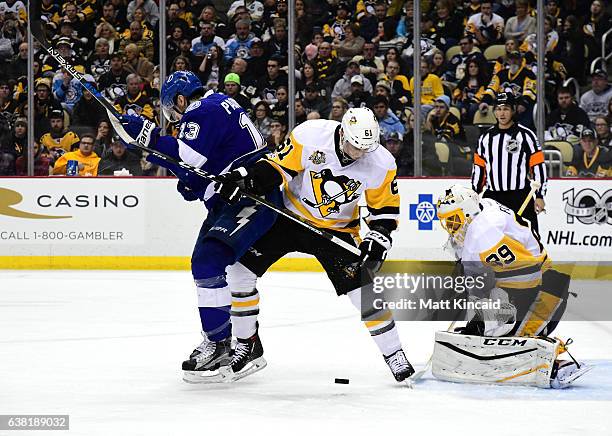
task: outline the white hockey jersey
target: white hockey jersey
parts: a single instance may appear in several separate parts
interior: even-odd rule
[[[267,160],[280,172],[284,179],[283,196],[285,207],[320,227],[357,234],[359,230],[359,198],[363,193],[370,213],[370,222],[379,219],[398,221],[400,201],[396,180],[396,166],[394,158],[384,147],[380,147],[357,160],[343,165],[339,148],[339,137],[340,123],[328,120],[309,120],[296,127],[277,152],[268,155]]]
[[[539,239],[534,233],[526,220],[516,216],[512,210],[491,199],[482,199],[483,210],[471,221],[466,232],[461,258],[467,273],[471,269],[477,270],[479,266],[488,266],[495,272],[496,286],[501,288],[512,289],[531,289],[541,284],[542,270],[548,260],[546,252]]]

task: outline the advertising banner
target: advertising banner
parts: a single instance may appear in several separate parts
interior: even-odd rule
[[[196,237],[206,213],[201,202],[185,202],[176,191],[176,181],[172,179],[131,178],[0,178],[0,255],[2,268],[27,267],[31,259],[69,257],[128,257],[135,267],[147,264],[147,258],[157,258],[155,265],[163,268],[167,259],[181,259],[181,267],[187,267]],[[612,261],[612,179],[557,179],[550,181],[546,201],[546,213],[539,215],[541,240],[553,260],[565,262],[591,262]],[[448,237],[436,217],[436,203],[438,196],[454,183],[469,184],[467,179],[398,179],[401,198],[400,228],[393,236],[393,247],[387,259],[421,261],[454,261],[454,255],[445,246]],[[45,267],[44,263],[32,262],[31,267]],[[295,254],[290,259],[309,257]],[[363,216],[367,215],[367,209],[362,207]],[[10,262],[17,262],[20,266],[12,266]],[[133,264],[134,259],[140,259],[140,263]]]
[[[546,197],[546,212],[539,215],[539,228],[542,242],[553,260],[567,262],[582,261],[612,261],[612,180],[608,179],[566,179],[550,180]],[[441,227],[436,216],[436,203],[438,196],[454,183],[469,184],[467,179],[404,179],[399,181],[402,206],[399,231],[395,233],[393,249],[388,258],[406,260],[453,260],[452,253],[444,248],[448,235]]]
[[[196,235],[206,213],[201,202],[186,203],[176,191],[176,181],[169,179],[119,178],[100,179],[90,178],[1,178],[0,183],[0,256],[190,256]]]

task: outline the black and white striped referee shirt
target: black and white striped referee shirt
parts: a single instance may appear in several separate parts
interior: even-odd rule
[[[472,184],[474,191],[481,192],[485,187],[491,191],[508,191],[529,189],[529,179],[531,178],[541,183],[541,188],[536,192],[536,196],[541,198],[546,194],[547,180],[547,174],[542,150],[533,131],[515,122],[509,129],[499,129],[497,125],[492,127],[480,136],[473,161]]]

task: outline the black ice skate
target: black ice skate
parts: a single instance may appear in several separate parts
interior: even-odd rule
[[[205,338],[203,342],[192,352],[188,360],[182,362],[182,368],[184,372],[183,381],[190,383],[216,383],[229,381],[230,370],[228,366],[231,360],[230,353],[231,337],[218,342],[210,341]]]
[[[400,349],[394,353],[389,356],[384,356],[385,361],[389,367],[393,375],[398,382],[404,381],[410,377],[415,371],[414,369],[407,359],[402,349]]]
[[[265,367],[267,363],[263,357],[263,348],[257,332],[254,335],[246,339],[242,339],[238,338],[235,349],[233,350],[232,359],[230,363],[232,381],[238,380],[259,371]]]

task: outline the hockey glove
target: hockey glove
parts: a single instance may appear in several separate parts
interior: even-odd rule
[[[366,235],[359,246],[361,253],[361,264],[370,270],[375,273],[380,269],[387,255],[387,251],[391,248],[392,240],[388,231],[381,227],[373,227]]]
[[[179,180],[177,185],[177,189],[180,194],[182,195],[185,200],[191,202],[202,198],[200,196],[196,191],[193,190],[186,184],[183,181]]]
[[[238,202],[242,196],[240,190],[244,185],[245,178],[248,177],[248,172],[243,166],[217,177],[217,180],[214,185],[215,192],[226,202],[230,204],[234,204]]]
[[[152,146],[156,143],[159,136],[159,131],[154,123],[139,116],[133,115],[122,115],[119,120],[125,132],[139,144],[144,147],[148,147]],[[129,147],[131,145],[125,142],[123,138],[121,138],[124,144]]]

